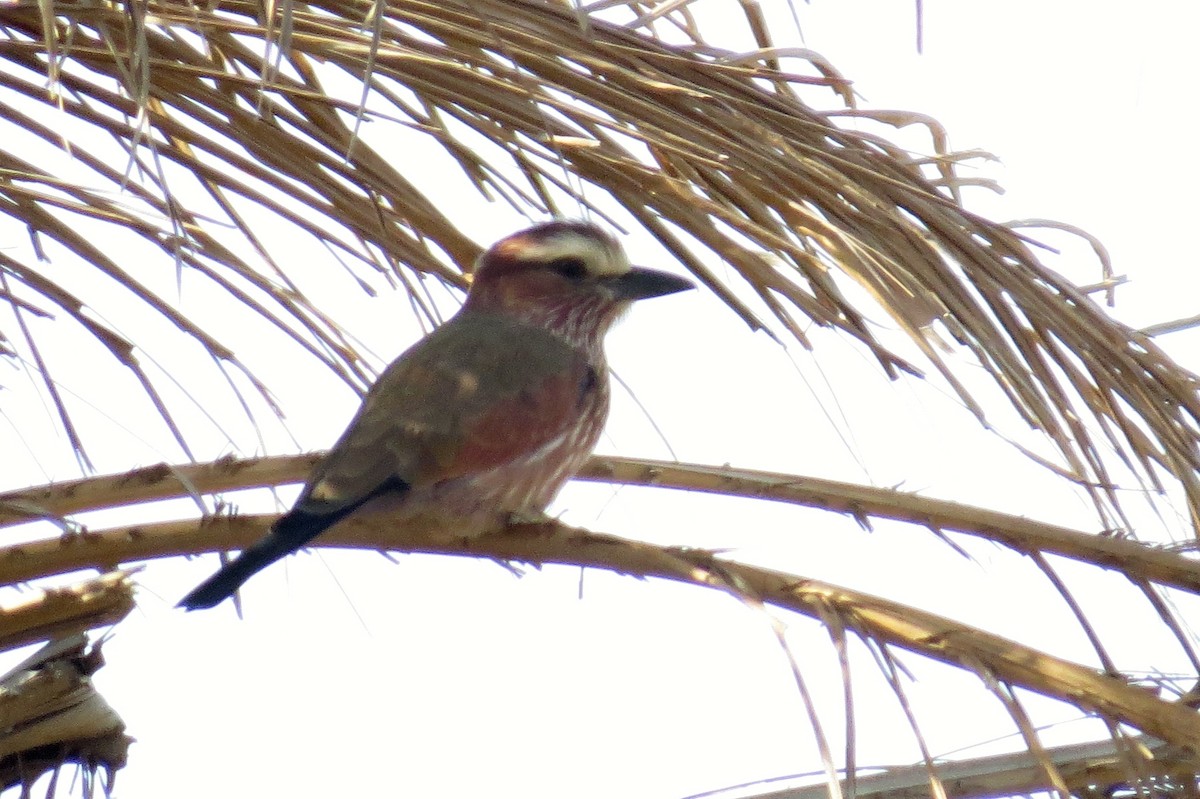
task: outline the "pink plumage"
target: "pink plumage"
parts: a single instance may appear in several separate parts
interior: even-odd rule
[[[189,610],[214,606],[231,595],[255,572],[301,547],[338,522],[357,514],[387,514],[398,526],[421,525],[425,530],[461,538],[499,527],[515,514],[526,518],[540,514],[591,453],[608,415],[609,385],[602,340],[613,323],[636,300],[690,289],[691,282],[667,273],[631,267],[618,241],[590,223],[555,221],[521,231],[497,242],[477,262],[469,295],[459,313],[397,358],[381,375],[344,434],[314,470],[294,508],[277,521],[270,532],[178,603]]]

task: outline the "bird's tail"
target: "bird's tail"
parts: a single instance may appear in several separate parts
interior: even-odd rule
[[[374,491],[352,502],[330,509],[311,510],[304,505],[309,501],[303,498],[294,509],[277,520],[268,534],[248,548],[182,599],[177,606],[189,610],[211,608],[231,596],[253,575],[267,566],[306,545],[327,529],[343,519],[377,495],[393,491],[406,491],[409,485],[396,477],[383,483]]]
[[[296,550],[297,546],[294,542],[286,540],[276,532],[272,532],[245,550],[179,601],[178,606],[190,611],[213,607],[234,594],[246,580],[265,567]]]

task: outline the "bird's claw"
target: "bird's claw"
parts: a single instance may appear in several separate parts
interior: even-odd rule
[[[507,526],[539,525],[548,523],[554,520],[552,517],[543,512],[535,510],[527,510],[525,511],[518,511],[509,513],[506,519]]]

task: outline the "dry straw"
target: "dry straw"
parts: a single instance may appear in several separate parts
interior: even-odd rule
[[[688,2],[597,2],[584,12],[547,0],[450,0],[281,4],[19,0],[0,5],[0,97],[6,122],[47,146],[71,149],[77,179],[24,156],[13,138],[0,138],[0,212],[29,229],[35,256],[0,252],[0,354],[27,362],[84,464],[88,445],[56,383],[58,365],[39,337],[51,317],[91,336],[136,377],[188,458],[193,446],[140,343],[89,312],[90,290],[38,256],[65,251],[126,289],[139,309],[198,342],[220,366],[270,400],[268,389],[236,357],[236,347],[129,272],[104,235],[81,232],[120,228],[156,254],[165,268],[204,274],[229,302],[260,316],[347,383],[361,390],[372,374],[348,330],[299,289],[254,218],[276,217],[320,240],[361,279],[380,274],[411,291],[414,307],[433,317],[418,284],[425,275],[462,289],[478,248],[457,219],[359,135],[366,118],[430,137],[481,191],[533,216],[593,209],[596,196],[609,195],[747,324],[808,346],[811,323],[836,329],[860,343],[889,375],[939,373],[985,425],[989,415],[958,375],[965,363],[978,363],[1018,415],[1054,443],[1053,472],[1086,487],[1106,528],[1127,527],[1115,485],[1130,473],[1148,487],[1180,486],[1194,521],[1200,517],[1197,378],[1169,360],[1150,339],[1111,320],[1083,291],[1040,263],[1022,232],[971,214],[960,205],[959,154],[946,151],[944,130],[920,114],[815,107],[853,100],[847,81],[812,52],[777,47],[756,3],[741,4],[760,49],[733,54],[704,39]],[[1066,768],[1043,751],[1010,687],[1020,685],[1064,701],[1167,741],[1185,764],[1200,748],[1200,726],[1191,710],[1127,684],[1114,668],[1103,674],[911,607],[693,551],[669,549],[553,526],[490,538],[456,552],[539,562],[577,563],[704,584],[821,618],[836,636],[850,632],[872,642],[886,671],[893,646],[911,649],[974,671],[1003,699],[1036,756],[1036,786],[1069,790]],[[804,478],[674,464],[611,461],[594,463],[586,477],[791,501],[867,519],[882,516],[989,538],[1032,556],[1054,581],[1046,552],[1118,570],[1142,588],[1189,651],[1190,641],[1159,595],[1161,585],[1194,592],[1200,580],[1190,559],[1125,538],[1108,538],[905,494]],[[110,568],[131,560],[242,546],[267,523],[258,517],[175,522],[10,543],[0,554],[5,581],[27,580],[83,567]],[[0,496],[0,519],[7,524],[178,495],[203,495],[299,480],[310,460],[278,460],[153,470]],[[929,128],[936,154],[921,160],[878,135],[850,131],[838,121],[850,117]],[[879,307],[909,336],[904,357],[867,322]],[[192,207],[166,178],[183,170],[207,200]],[[328,542],[378,547],[378,527],[362,526]],[[363,96],[339,97],[326,86],[348,78]],[[845,277],[864,288],[873,305],[852,298]],[[1155,771],[1128,758],[1130,780]],[[772,316],[763,319],[743,297],[749,291]],[[733,271],[719,274],[708,266],[714,253]],[[1080,610],[1102,663],[1111,663]],[[126,155],[117,163],[96,135]],[[416,535],[408,549],[434,551]]]

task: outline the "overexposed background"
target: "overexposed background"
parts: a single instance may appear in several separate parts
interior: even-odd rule
[[[764,614],[714,592],[561,567],[527,568],[520,580],[500,564],[465,559],[324,551],[299,555],[253,579],[243,594],[247,619],[238,622],[230,605],[184,616],[173,602],[216,566],[216,557],[153,563],[142,573],[140,609],[114,630],[97,683],[138,739],[115,790],[118,797],[320,795],[679,797],[745,782],[820,771],[821,763],[788,660]],[[1197,260],[1190,244],[1200,167],[1190,151],[1196,128],[1199,10],[1191,3],[924,2],[923,53],[916,53],[912,4],[818,0],[809,6],[762,0],[779,34],[796,14],[795,45],[815,49],[853,81],[863,107],[916,110],[940,121],[956,149],[985,149],[1000,158],[978,171],[1007,190],[966,189],[968,207],[995,220],[1047,217],[1078,225],[1101,238],[1128,283],[1117,290],[1116,316],[1137,327],[1196,314]],[[1089,505],[977,423],[935,383],[889,382],[860,350],[834,334],[815,330],[813,353],[750,332],[710,295],[692,292],[641,304],[609,339],[609,360],[638,402],[618,388],[604,452],[743,466],[890,485],[1094,530]],[[553,508],[568,522],[629,537],[725,549],[733,556],[910,602],[1089,664],[1095,659],[1061,601],[1029,565],[1008,551],[965,540],[971,563],[926,531],[881,523],[871,532],[827,514],[729,499],[580,484],[567,487]],[[267,331],[238,353],[278,392],[288,426],[266,427],[261,445],[234,421],[198,458],[314,450],[332,444],[357,406],[353,393],[313,365],[274,357],[280,343]],[[1023,749],[1006,711],[968,676],[912,656],[909,694],[932,752],[959,755]],[[295,259],[313,263],[309,280],[384,364],[421,334],[404,294],[383,287],[370,299],[348,278],[332,281],[324,254],[298,239]],[[916,742],[879,672],[862,648],[853,652],[861,766],[916,762]],[[1114,649],[1169,674],[1182,658],[1124,594],[1119,580],[1073,573]],[[836,752],[843,746],[841,678],[836,655],[820,625],[780,614]],[[363,133],[375,143],[394,135],[397,158],[429,160],[429,182],[443,187],[442,202],[478,205],[475,239],[485,243],[527,223],[504,206],[484,204],[440,161],[376,121]],[[116,471],[178,457],[168,443],[126,433],[99,412],[93,423],[117,442],[94,453],[98,471]],[[48,480],[71,477],[75,465],[38,444],[43,431],[25,429],[28,450],[1,479],[6,487],[31,483],[27,462],[38,462]],[[1074,709],[1030,699],[1050,743],[1102,737],[1100,725],[1076,722]],[[1081,284],[1101,279],[1088,245],[1061,234],[1035,233],[1063,253],[1047,262]],[[1186,366],[1196,366],[1196,333],[1182,331],[1159,341]],[[635,261],[673,269],[652,241],[629,240]],[[751,38],[731,7],[726,47],[751,50]],[[895,134],[916,152],[933,150],[922,128]],[[239,498],[246,511],[276,508],[270,495]],[[182,285],[182,301],[204,308],[203,286]],[[1006,434],[1032,439],[1002,415],[996,420]],[[454,298],[434,288],[443,312],[453,312]],[[115,390],[108,417],[119,420],[123,399]],[[1180,518],[1155,523],[1180,535]]]

